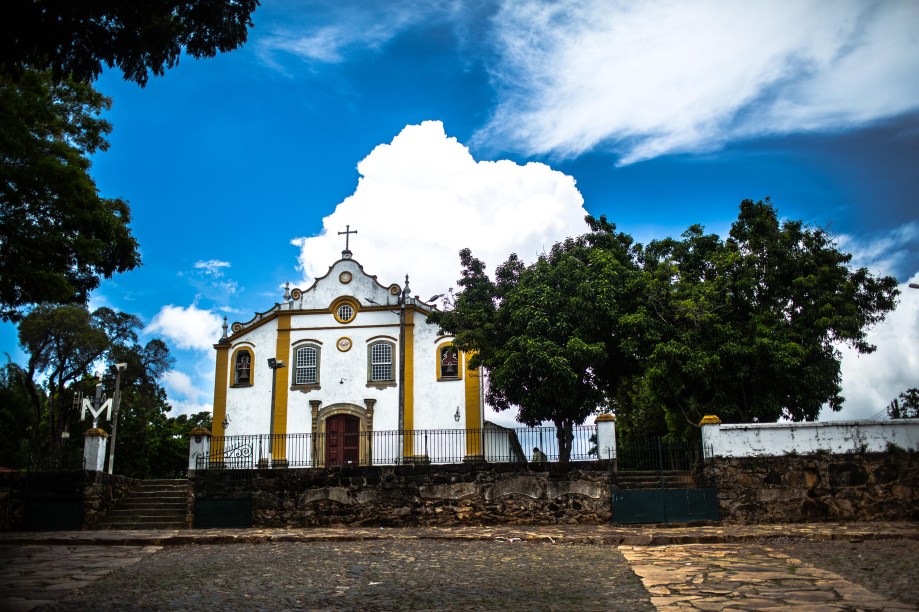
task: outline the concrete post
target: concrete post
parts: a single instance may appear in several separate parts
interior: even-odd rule
[[[110,436],[103,430],[98,428],[87,429],[84,435],[84,469],[90,471],[103,472],[105,469],[107,438]]]
[[[597,429],[597,442],[598,460],[614,460],[617,458],[616,449],[615,416],[611,414],[605,413],[597,416],[595,422]]]
[[[709,458],[714,456],[719,450],[720,427],[721,423],[720,418],[714,415],[705,415],[699,423],[701,428],[703,448],[703,458]]]
[[[196,427],[189,433],[189,453],[188,474],[193,475],[197,468],[197,461],[199,457],[204,458],[209,456],[210,449],[211,431],[205,428],[200,427]]]

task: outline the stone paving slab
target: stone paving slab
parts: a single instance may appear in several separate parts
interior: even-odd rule
[[[651,595],[651,602],[660,612],[684,612],[688,610],[735,610],[758,611],[805,609],[813,612],[866,611],[898,612],[917,609],[912,605],[887,598],[851,582],[832,572],[818,568],[765,546],[749,544],[736,545],[674,545],[658,547],[623,546],[618,548]]]
[[[0,533],[0,544],[172,546],[176,545],[287,542],[426,539],[547,541],[551,543],[644,546],[657,546],[683,544],[714,544],[795,540],[846,540],[919,539],[919,522],[875,522],[871,523],[824,523],[757,525],[707,525],[683,527],[663,526],[565,525],[411,527],[399,528],[361,527],[213,529],[29,532]]]

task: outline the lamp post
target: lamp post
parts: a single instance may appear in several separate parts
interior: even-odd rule
[[[268,358],[268,366],[272,372],[271,402],[270,415],[269,442],[271,450],[271,456],[274,457],[274,434],[275,430],[274,426],[275,416],[276,386],[276,370],[286,367],[286,363],[275,358]]]
[[[118,363],[110,366],[110,370],[116,375],[116,380],[114,396],[114,413],[112,421],[112,428],[111,445],[109,449],[109,455],[108,474],[113,474],[114,455],[116,443],[118,419],[120,406],[120,378],[122,373],[127,367],[127,363]]]

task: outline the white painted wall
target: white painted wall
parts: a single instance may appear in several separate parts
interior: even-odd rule
[[[794,423],[710,424],[701,425],[706,456],[723,457],[764,457],[791,454],[811,454],[820,451],[836,454],[859,452],[882,452],[887,450],[889,443],[906,450],[919,450],[919,418],[881,421],[850,421]]]

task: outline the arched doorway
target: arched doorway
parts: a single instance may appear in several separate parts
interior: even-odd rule
[[[360,459],[359,445],[360,439],[360,419],[356,416],[338,413],[325,419],[326,444],[325,463],[326,467],[358,464]]]

